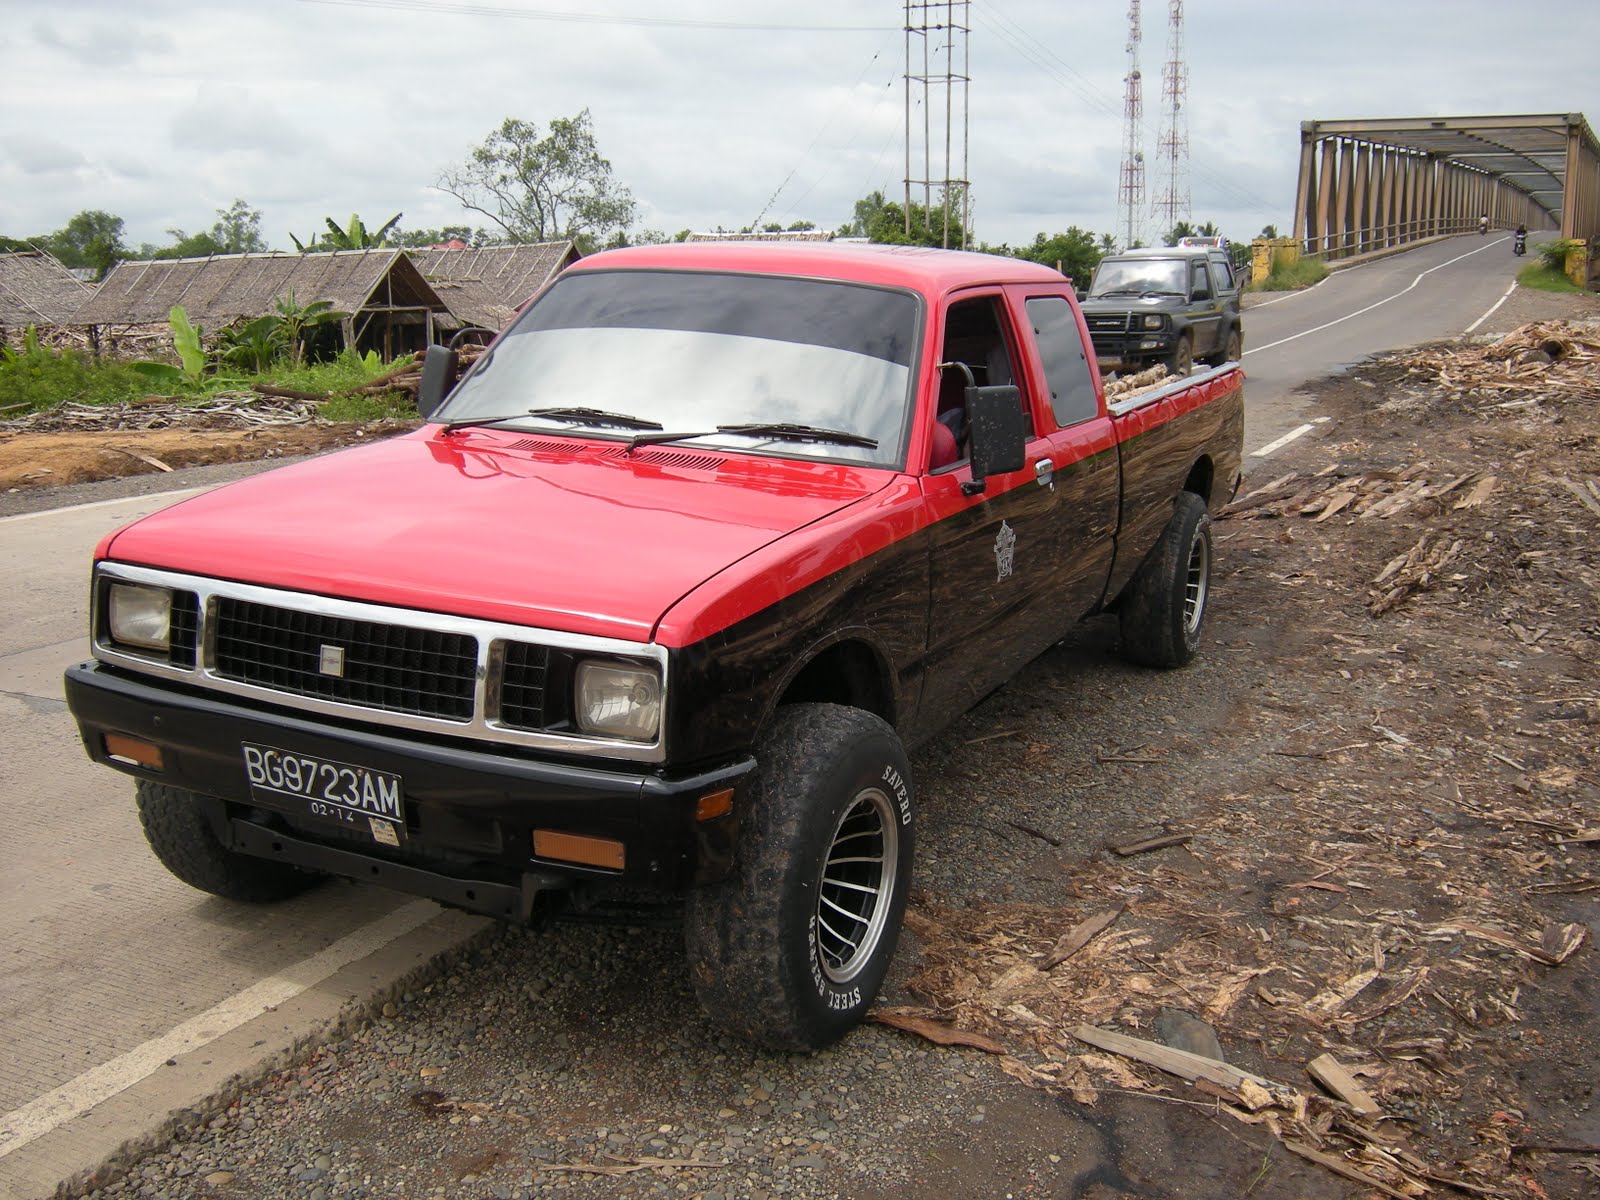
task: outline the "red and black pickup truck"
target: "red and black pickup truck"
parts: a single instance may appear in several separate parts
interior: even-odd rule
[[[514,921],[572,909],[637,917],[639,904],[683,908],[691,978],[705,1008],[727,1026],[775,1047],[817,1048],[844,1034],[870,1007],[894,952],[912,871],[917,799],[906,752],[969,708],[1090,614],[1116,610],[1126,654],[1152,666],[1181,666],[1198,651],[1211,565],[1210,513],[1233,495],[1241,467],[1242,375],[1233,363],[1108,407],[1069,280],[1029,262],[959,252],[863,246],[692,244],[607,251],[577,263],[534,299],[457,383],[454,352],[429,351],[417,432],[270,472],[182,502],[105,538],[93,570],[92,660],[67,671],[67,694],[90,756],[136,777],[139,814],[152,849],[181,880],[220,896],[266,902],[340,875]]]

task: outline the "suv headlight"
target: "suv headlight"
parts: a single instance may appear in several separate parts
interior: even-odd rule
[[[1166,320],[1164,316],[1156,314],[1144,315],[1142,319],[1143,328],[1147,330],[1158,330],[1165,327]]]
[[[578,664],[575,675],[576,722],[581,733],[644,742],[655,741],[661,724],[662,693],[660,677],[656,669],[650,666],[589,661]]]
[[[172,593],[169,589],[124,583],[112,583],[108,590],[108,632],[112,641],[118,644],[165,652],[170,648]]]

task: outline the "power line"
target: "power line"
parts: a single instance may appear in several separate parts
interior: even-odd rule
[[[550,10],[512,8],[472,3],[451,3],[440,0],[300,0],[301,3],[338,7],[365,8],[436,15],[476,16],[543,21],[627,26],[770,32],[837,32],[841,33],[884,32],[899,32],[899,27],[852,25],[741,22],[683,18],[584,13]]]

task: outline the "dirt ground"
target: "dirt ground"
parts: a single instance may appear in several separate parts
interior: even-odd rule
[[[1137,672],[1115,658],[1115,619],[1093,621],[915,757],[923,814],[917,891],[884,1019],[969,1046],[947,1052],[1004,1081],[1010,1096],[990,1127],[905,1135],[908,1178],[874,1187],[827,1158],[838,1193],[898,1200],[935,1195],[1151,1196],[1188,1200],[1455,1195],[1571,1200],[1600,1194],[1600,1108],[1593,1093],[1600,1036],[1600,970],[1592,937],[1600,883],[1600,352],[1559,328],[1495,350],[1449,345],[1383,358],[1314,389],[1328,424],[1255,470],[1217,528],[1212,613],[1202,660],[1180,673]],[[620,988],[594,1073],[619,1072],[691,1004],[664,964],[657,993],[639,1001]],[[531,1035],[509,1023],[493,1054],[457,1074],[489,1091],[552,1037],[586,1038],[595,990],[552,1003]],[[178,467],[184,434],[165,442],[84,442],[71,451],[103,468],[159,469],[104,448],[138,449]],[[1105,1145],[1072,1181],[1049,1174],[1068,1121],[1093,1121]],[[1209,1056],[1208,1078],[1191,1083],[1147,1063],[1149,1047],[1104,1037],[1105,1031]],[[727,1066],[677,1076],[686,1105]],[[628,1196],[630,1184],[599,1179],[571,1194]],[[498,956],[533,953],[527,934],[506,932]],[[320,1068],[309,1064],[265,1082],[269,1096]],[[34,444],[34,472],[75,470]],[[1307,1070],[1316,1059],[1339,1067],[1322,1088]],[[476,1146],[466,1128],[447,1134],[462,1155]],[[686,1056],[704,1033],[687,1016]],[[847,1041],[841,1061],[884,1032]],[[446,1194],[484,1194],[439,1177]],[[331,1119],[296,1107],[293,1121]],[[249,441],[266,453],[276,432]]]

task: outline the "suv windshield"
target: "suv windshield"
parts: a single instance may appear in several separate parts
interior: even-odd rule
[[[912,360],[919,324],[919,303],[912,294],[847,283],[701,272],[595,271],[566,275],[529,308],[431,419],[452,424],[487,422],[548,432],[627,439],[636,428],[701,435],[689,443],[896,467],[902,462],[910,423]],[[853,435],[852,439],[797,438],[780,427],[803,427]],[[717,430],[718,426],[749,426],[747,431]]]
[[[1099,264],[1089,294],[1091,298],[1120,294],[1141,295],[1151,293],[1187,295],[1188,260],[1176,258],[1138,258],[1134,259],[1106,259]]]

